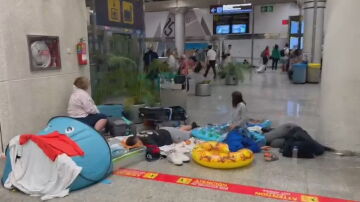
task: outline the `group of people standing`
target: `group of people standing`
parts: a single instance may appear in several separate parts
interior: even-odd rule
[[[206,59],[203,59],[202,53],[197,49],[193,51],[193,53],[189,56],[185,54],[178,56],[177,51],[175,50],[168,49],[166,53],[167,58],[168,56],[167,62],[171,70],[176,73],[182,75],[187,76],[191,73],[194,72],[199,74],[203,67],[203,62],[205,62],[206,67],[207,67],[205,72],[202,76],[206,78],[210,69],[212,69],[214,74],[214,80],[216,77],[216,67],[215,69],[216,64],[217,52],[213,49],[211,45],[209,47],[208,45],[208,49],[206,52]]]
[[[277,70],[279,61],[281,62],[282,68],[283,71],[287,71],[288,67],[289,60],[290,50],[287,43],[285,46],[282,50],[279,50],[279,46],[276,44],[273,48],[270,55],[270,50],[269,46],[265,46],[267,47],[262,51],[261,56],[263,65],[267,66],[269,60],[271,59],[272,61],[271,69],[273,70]]]
[[[269,60],[271,59],[272,61],[271,69],[273,70],[277,70],[278,66],[279,61],[280,62],[282,71],[284,72],[288,72],[293,63],[294,64],[299,63],[303,61],[302,53],[301,49],[295,49],[291,51],[288,44],[286,44],[284,48],[280,50],[278,45],[276,44],[273,48],[270,55],[270,50],[269,46],[265,46],[267,47],[262,51],[261,56],[263,65],[267,66]]]

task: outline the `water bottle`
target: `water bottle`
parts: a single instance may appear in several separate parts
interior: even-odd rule
[[[292,150],[292,158],[298,158],[298,147],[296,146],[294,146]]]

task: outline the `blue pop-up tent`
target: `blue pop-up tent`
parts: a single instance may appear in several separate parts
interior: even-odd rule
[[[56,117],[49,120],[47,127],[38,133],[38,135],[45,135],[57,131],[60,133],[68,135],[72,140],[76,142],[86,155],[82,156],[78,156],[72,157],[73,161],[79,166],[82,167],[82,171],[72,184],[69,187],[71,191],[77,190],[91,185],[98,182],[108,176],[112,171],[112,165],[111,152],[109,146],[103,136],[96,131],[96,130],[81,122],[69,117]],[[4,184],[11,170],[11,166],[9,152],[6,150],[7,159],[3,175],[1,181]]]

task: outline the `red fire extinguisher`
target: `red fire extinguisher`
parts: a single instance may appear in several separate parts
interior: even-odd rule
[[[80,39],[80,41],[76,46],[77,52],[78,64],[80,65],[84,65],[88,64],[86,49],[86,44],[83,39]]]

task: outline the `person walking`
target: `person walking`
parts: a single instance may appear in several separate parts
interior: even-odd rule
[[[217,54],[215,50],[212,49],[212,45],[210,45],[208,46],[207,57],[207,62],[208,62],[206,71],[204,75],[205,79],[206,78],[208,73],[211,67],[213,69],[214,77],[215,80],[216,78],[216,71],[215,67],[216,63],[216,58]]]
[[[282,70],[283,72],[287,72],[289,68],[289,60],[290,52],[289,45],[287,44],[285,44],[285,46],[280,52],[280,62],[282,66]]]
[[[148,72],[148,68],[151,63],[156,59],[158,59],[158,55],[153,49],[153,47],[150,47],[148,51],[144,54],[143,60],[144,60],[145,69],[144,69],[146,73]]]
[[[266,48],[262,51],[261,56],[261,57],[263,61],[263,65],[265,66],[265,71],[266,69],[270,55],[270,51],[268,46],[266,46]]]
[[[178,64],[177,60],[175,56],[176,55],[175,50],[172,50],[168,49],[167,53],[168,61],[167,59],[167,64],[168,64],[170,69],[172,72],[176,72],[178,68]]]
[[[277,70],[278,62],[280,58],[280,55],[279,46],[276,44],[273,49],[272,52],[271,56],[272,60],[272,70]]]

